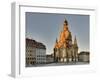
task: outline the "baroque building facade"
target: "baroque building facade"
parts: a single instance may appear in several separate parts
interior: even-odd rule
[[[69,62],[76,61],[74,62],[78,61],[78,46],[76,36],[73,42],[72,39],[72,35],[68,27],[69,27],[68,22],[65,18],[63,25],[63,29],[60,34],[60,36],[58,40],[56,39],[55,45],[54,48],[54,54],[53,52],[54,58],[54,62],[66,62],[64,63]]]

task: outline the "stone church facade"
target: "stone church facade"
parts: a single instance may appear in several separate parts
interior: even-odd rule
[[[70,62],[74,62],[78,61],[78,46],[76,36],[73,42],[72,37],[72,35],[68,27],[69,25],[68,26],[68,22],[65,18],[63,25],[63,29],[60,34],[59,39],[56,39],[55,45],[54,48],[54,54],[53,52],[54,58],[54,62],[64,62],[62,63]]]

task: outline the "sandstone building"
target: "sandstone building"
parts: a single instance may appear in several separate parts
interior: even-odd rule
[[[68,27],[69,27],[68,22],[65,18],[63,25],[63,29],[60,34],[59,38],[57,39],[56,40],[54,48],[54,62],[66,62],[64,63],[74,61],[78,61],[78,46],[76,36],[73,42],[72,37],[72,35]]]

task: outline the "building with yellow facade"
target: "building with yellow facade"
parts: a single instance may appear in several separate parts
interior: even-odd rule
[[[76,36],[73,42],[72,37],[72,35],[68,27],[69,27],[68,22],[65,18],[63,25],[63,29],[60,33],[60,35],[58,39],[57,38],[55,43],[54,50],[54,54],[53,52],[54,58],[54,62],[67,62],[76,61],[74,62],[78,61],[78,46]]]

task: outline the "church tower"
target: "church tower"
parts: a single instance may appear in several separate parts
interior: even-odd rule
[[[58,45],[58,41],[56,37],[56,40],[54,48],[54,62],[56,62],[56,56]]]
[[[75,61],[78,61],[78,46],[76,36],[75,37],[73,46],[74,48],[74,57]]]

